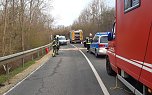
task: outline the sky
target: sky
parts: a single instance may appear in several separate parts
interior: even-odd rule
[[[87,7],[87,5],[93,0],[54,0],[53,3],[53,8],[51,12],[52,16],[55,18],[55,22],[54,25],[56,26],[61,25],[68,26],[72,24],[75,19],[77,19],[80,14],[85,7]],[[115,5],[115,0],[106,0],[106,4],[107,3],[109,7],[114,7]]]

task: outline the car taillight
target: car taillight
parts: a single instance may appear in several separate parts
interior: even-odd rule
[[[103,44],[99,44],[99,49],[101,47],[105,47],[105,45]]]

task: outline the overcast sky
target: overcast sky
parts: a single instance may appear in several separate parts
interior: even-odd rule
[[[93,0],[54,0],[53,3],[53,8],[51,12],[51,13],[55,19],[55,23],[56,27],[58,25],[62,25],[67,26],[71,25],[76,18],[78,18],[78,17],[83,9],[86,7],[87,7],[87,5]],[[115,6],[115,0],[104,0],[107,2],[108,6],[113,7]]]

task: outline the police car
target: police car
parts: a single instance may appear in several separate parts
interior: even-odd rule
[[[95,54],[96,58],[97,57],[100,55],[106,55],[106,50],[107,52],[106,48],[108,47],[108,34],[111,32],[100,32],[96,33],[90,46],[90,50],[89,51]]]

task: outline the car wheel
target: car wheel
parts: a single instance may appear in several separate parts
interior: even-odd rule
[[[111,76],[115,76],[116,74],[116,73],[112,68],[108,57],[106,57],[106,68],[107,74]]]
[[[88,52],[91,54],[91,51],[90,48]]]
[[[95,49],[95,55],[97,59],[99,56],[97,52],[96,51]]]

